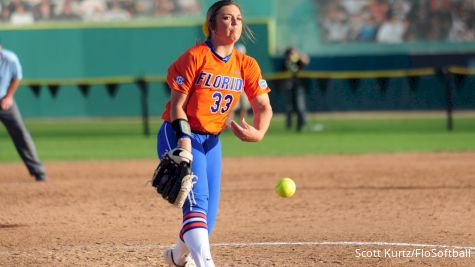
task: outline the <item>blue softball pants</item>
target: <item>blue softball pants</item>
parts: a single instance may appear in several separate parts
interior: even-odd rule
[[[199,133],[192,131],[191,141],[193,158],[192,167],[192,171],[197,177],[193,188],[183,206],[183,216],[191,212],[200,212],[205,214],[207,218],[208,233],[211,234],[215,223],[218,207],[220,191],[220,180],[222,169],[222,160],[221,143],[218,135]],[[176,147],[177,143],[175,133],[170,123],[165,121],[162,125],[158,133],[157,140],[157,150],[160,161],[162,160],[165,154]]]

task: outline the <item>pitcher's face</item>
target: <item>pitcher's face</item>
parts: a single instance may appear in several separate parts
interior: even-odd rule
[[[234,43],[240,39],[242,31],[242,18],[241,13],[239,7],[232,5],[228,5],[222,7],[218,12],[216,16],[216,22],[214,32],[217,38],[226,43],[230,42]]]

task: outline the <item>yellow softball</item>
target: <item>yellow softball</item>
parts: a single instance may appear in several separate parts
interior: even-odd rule
[[[294,195],[296,190],[296,186],[295,182],[291,179],[286,177],[279,180],[278,181],[275,187],[275,190],[278,195],[282,197],[286,198],[290,197]]]

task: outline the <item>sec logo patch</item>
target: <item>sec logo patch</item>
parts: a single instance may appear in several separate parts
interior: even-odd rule
[[[262,89],[266,89],[268,87],[267,84],[266,80],[259,80],[259,85]]]
[[[182,85],[184,82],[184,78],[181,76],[177,76],[176,79],[176,81],[178,85]]]

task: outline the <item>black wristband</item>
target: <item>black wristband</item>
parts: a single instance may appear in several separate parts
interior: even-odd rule
[[[183,119],[175,119],[171,124],[172,127],[176,134],[177,139],[184,137],[191,137],[191,131],[190,126],[187,120]]]

